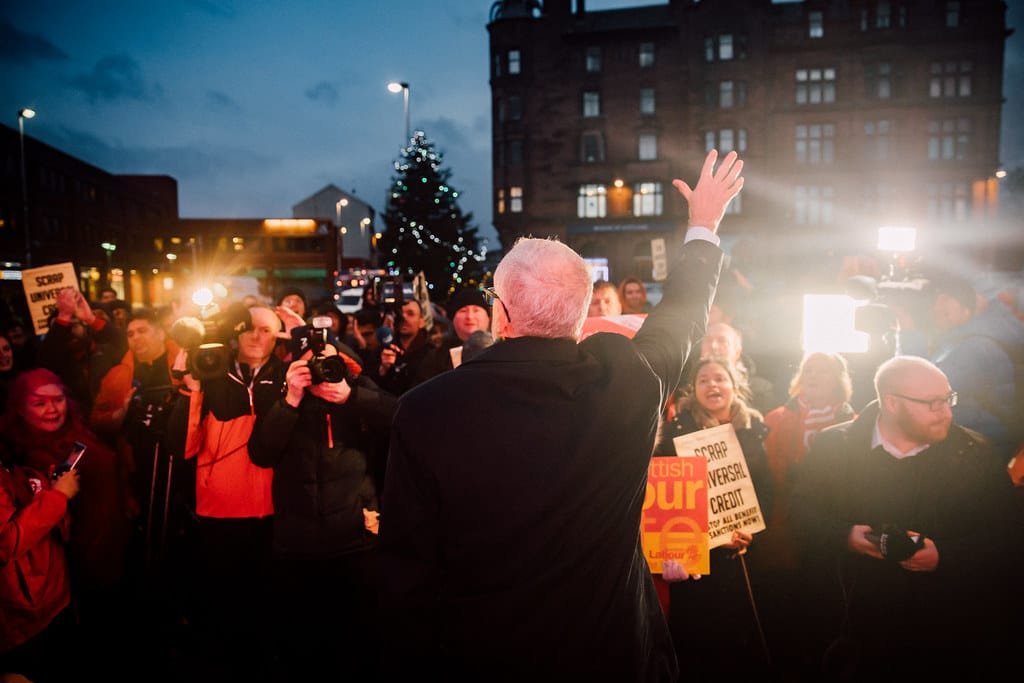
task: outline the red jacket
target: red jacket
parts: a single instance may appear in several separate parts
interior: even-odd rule
[[[36,636],[70,603],[70,581],[61,532],[66,535],[68,498],[63,494],[50,488],[48,477],[30,469],[0,467],[0,653],[6,652]]]

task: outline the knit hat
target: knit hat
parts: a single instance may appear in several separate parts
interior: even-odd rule
[[[281,303],[286,297],[294,295],[300,298],[303,303],[307,316],[311,310],[306,297],[302,289],[292,286],[294,287],[286,287],[280,294],[277,300],[277,305],[281,305]]]
[[[479,290],[474,288],[462,288],[454,293],[450,298],[445,308],[449,319],[453,319],[457,311],[462,308],[469,305],[475,305],[490,313],[490,308],[487,303],[483,293]]]

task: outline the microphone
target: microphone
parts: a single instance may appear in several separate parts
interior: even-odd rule
[[[394,334],[392,329],[386,326],[381,326],[376,329],[375,334],[379,346],[383,347],[391,345],[394,343]]]

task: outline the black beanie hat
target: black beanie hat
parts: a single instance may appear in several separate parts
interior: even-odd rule
[[[469,305],[475,305],[481,307],[490,314],[490,309],[482,291],[474,288],[462,288],[454,293],[450,298],[448,303],[445,307],[448,319],[453,319],[457,311],[462,308]]]

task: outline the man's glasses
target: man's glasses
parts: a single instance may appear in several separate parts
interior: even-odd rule
[[[482,291],[489,306],[493,307],[495,301],[501,304],[508,321],[511,322],[511,317],[506,306],[499,296],[496,293],[492,287],[484,287]]]
[[[921,399],[894,393],[890,395],[906,400],[928,406],[929,410],[933,412],[939,411],[943,406],[948,405],[954,408],[958,402],[958,393],[954,391],[949,393],[946,397],[935,399]]]

